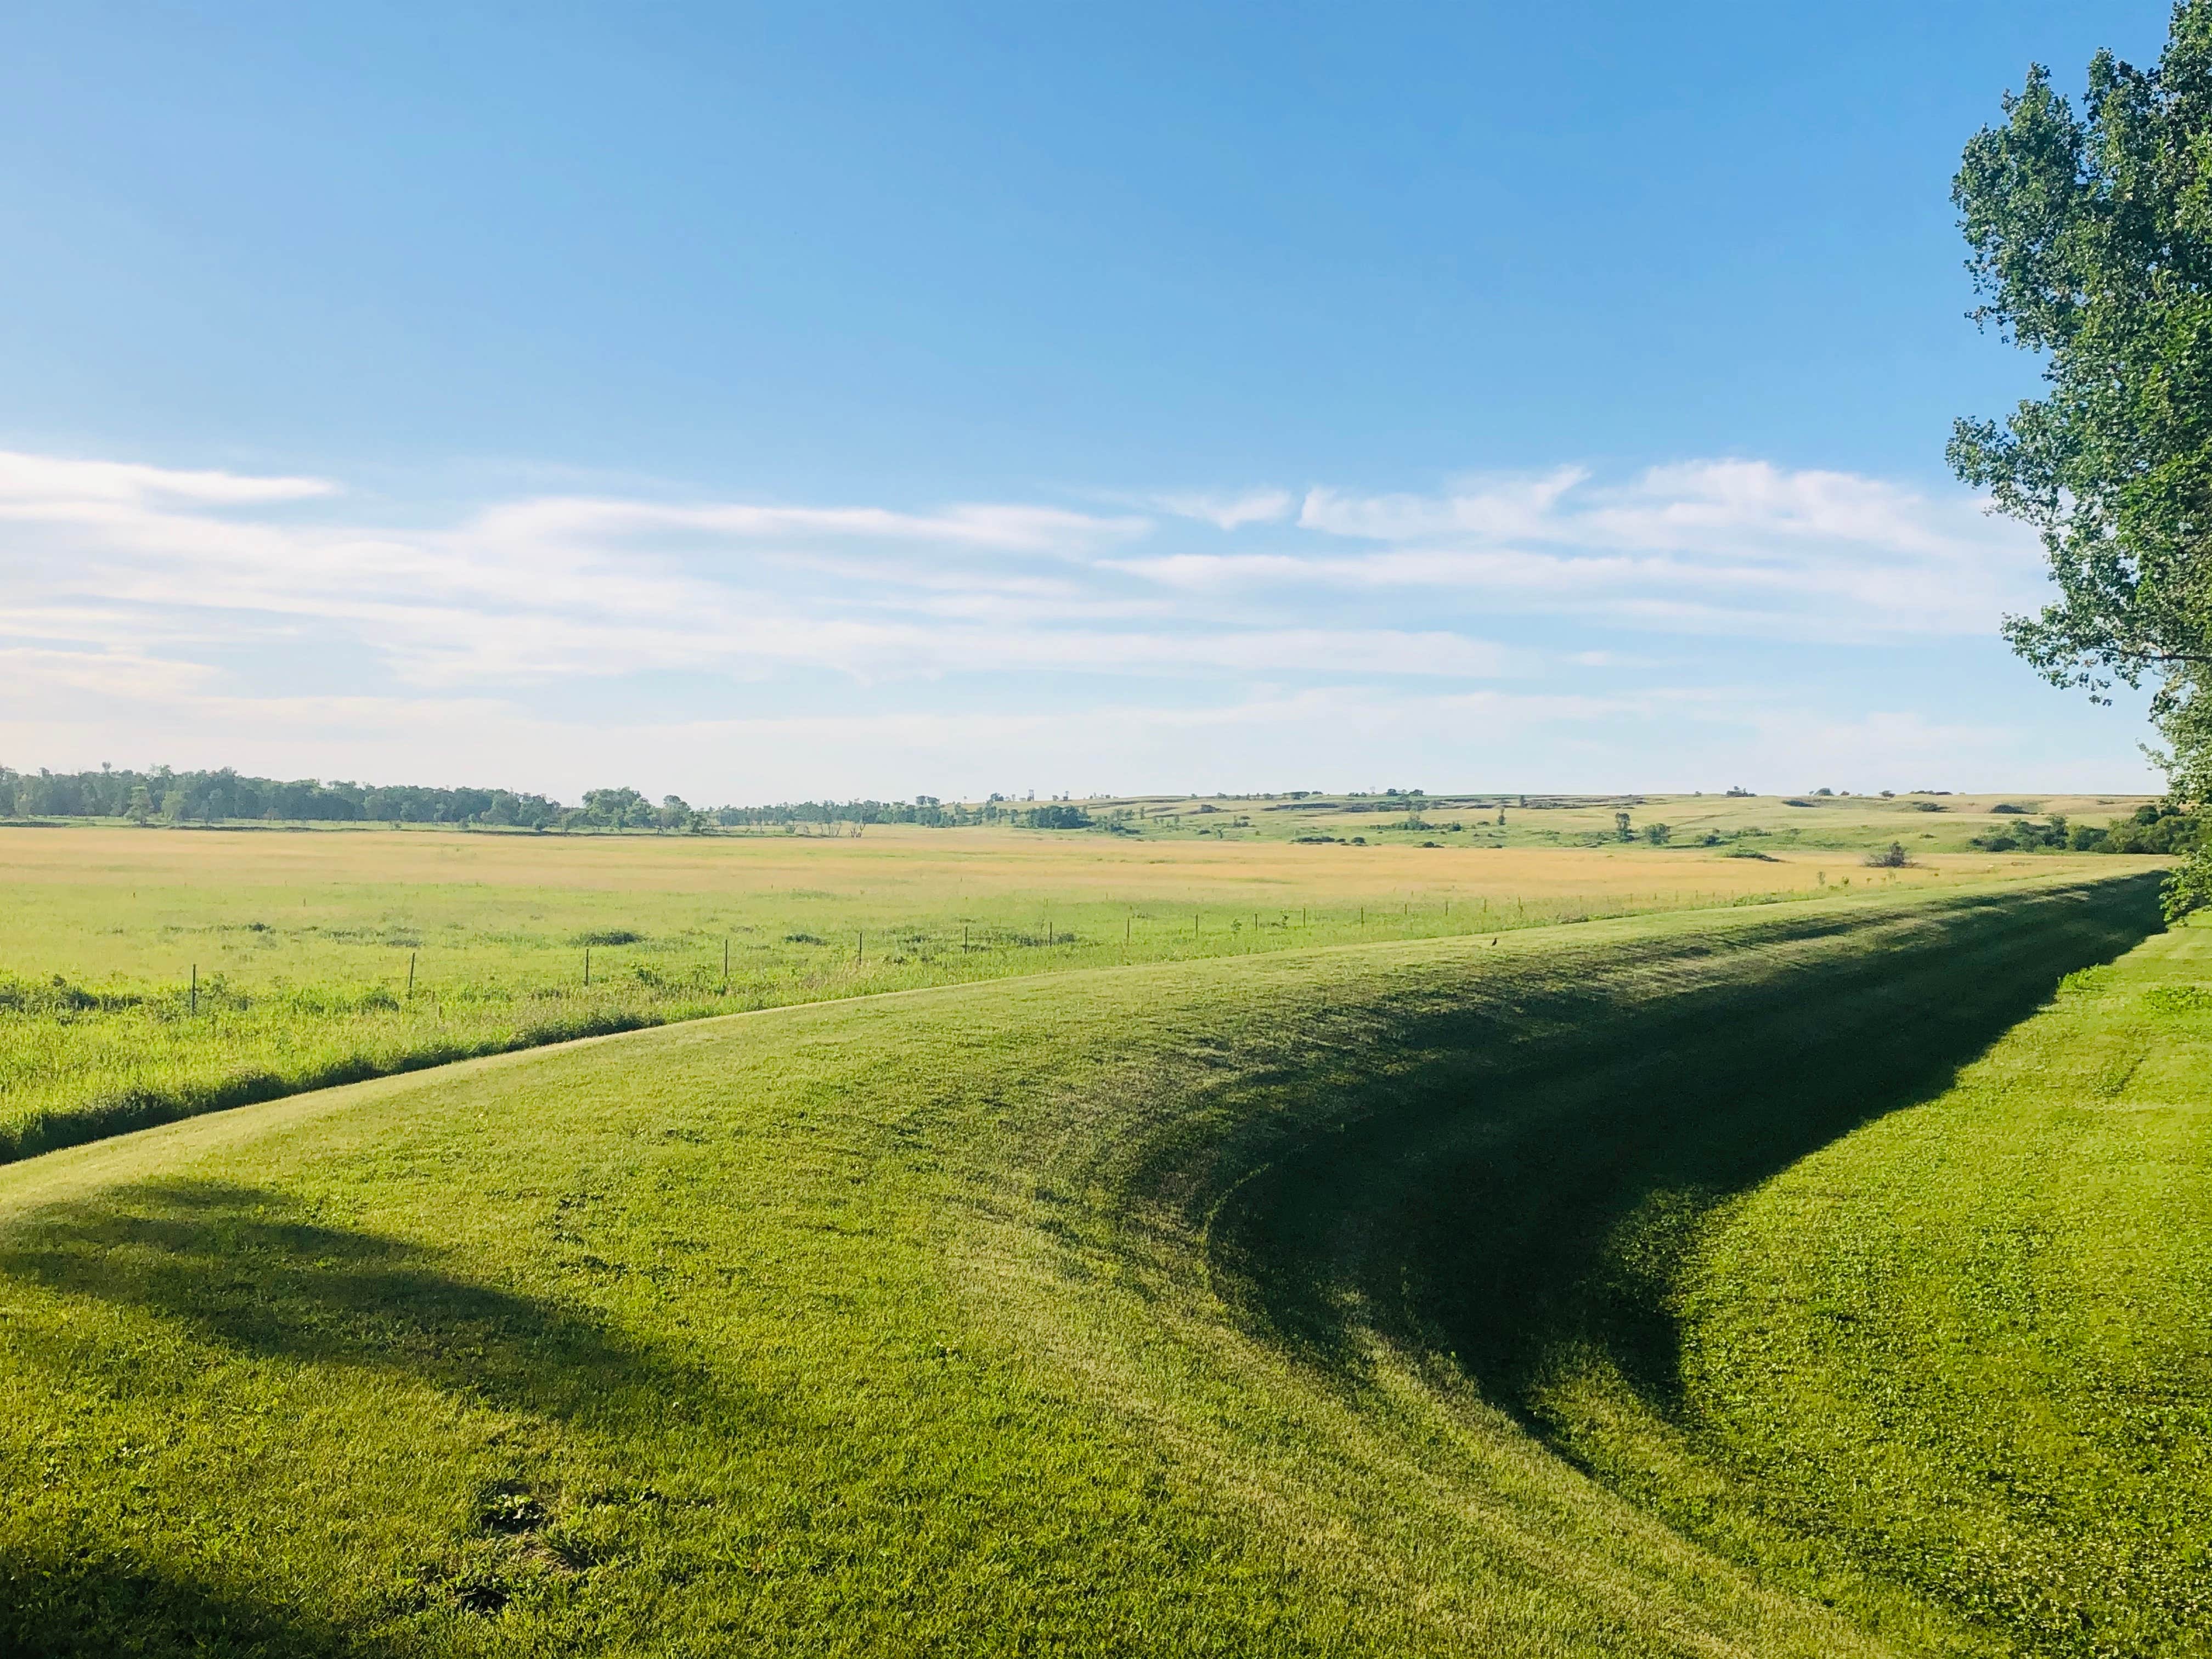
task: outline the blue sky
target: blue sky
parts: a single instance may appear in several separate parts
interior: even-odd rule
[[[0,761],[18,766],[153,763],[578,791],[613,781],[710,801],[817,794],[1397,787],[1587,789],[2145,787],[2140,715],[2044,688],[1995,638],[1999,615],[2039,602],[2036,549],[1949,483],[1940,457],[1949,420],[2032,393],[2034,365],[1973,329],[1948,183],[1961,144],[2037,60],[2071,88],[2096,46],[2154,58],[2161,9],[2014,3],[1530,7],[41,8],[15,19],[0,79]]]

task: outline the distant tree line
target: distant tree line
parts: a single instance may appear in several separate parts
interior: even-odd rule
[[[927,794],[905,801],[824,800],[701,810],[671,794],[655,803],[633,787],[587,790],[579,805],[568,806],[546,796],[494,788],[364,785],[346,781],[279,780],[244,775],[232,769],[179,771],[162,766],[142,771],[107,767],[75,773],[27,772],[0,766],[0,817],[121,819],[143,823],[207,823],[253,820],[298,823],[389,823],[557,830],[629,830],[699,834],[722,828],[916,824],[936,827],[990,824],[1048,829],[1085,829],[1097,821],[1082,807],[1066,803],[1020,804],[997,794],[977,805],[949,804]],[[1110,829],[1133,816],[1124,808],[1106,816]]]
[[[342,781],[287,781],[246,776],[233,770],[178,771],[163,766],[143,772],[108,768],[76,773],[21,772],[0,766],[0,817],[89,817],[175,823],[248,820],[462,823],[545,827],[556,823],[564,809],[544,796],[495,789],[364,785]]]

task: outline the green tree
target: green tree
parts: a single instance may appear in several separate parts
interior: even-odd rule
[[[2152,708],[2174,798],[2195,805],[2212,794],[2212,0],[2183,0],[2173,10],[2163,58],[2144,70],[2100,51],[2089,65],[2086,98],[2078,114],[2036,65],[2021,92],[2004,100],[2002,122],[1972,139],[1954,185],[1979,296],[1975,319],[2043,358],[2045,395],[2022,402],[2005,421],[1959,421],[1948,453],[1960,478],[1990,491],[1996,507],[2039,532],[2059,596],[2037,616],[2007,618],[2008,641],[2053,683],[2105,697],[2114,683],[2155,686]],[[2168,909],[2177,914],[2212,899],[2212,854],[2198,854],[2168,885]]]
[[[639,791],[626,787],[610,787],[586,791],[583,799],[585,821],[617,829],[626,827],[651,827],[654,822],[653,810]]]

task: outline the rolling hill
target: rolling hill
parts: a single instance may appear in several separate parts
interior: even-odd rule
[[[0,1385],[16,1429],[0,1447],[0,1638],[27,1653],[291,1655],[848,1653],[2074,1653],[2202,1652],[2208,1533],[2205,1164],[2212,969],[2200,929],[2156,934],[2155,876],[2120,872],[1419,940],[1080,971],[769,1010],[477,1061],[212,1115],[0,1169]]]

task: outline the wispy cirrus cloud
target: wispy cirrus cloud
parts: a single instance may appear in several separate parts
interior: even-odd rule
[[[305,728],[317,708],[348,730],[418,731],[424,710],[467,708],[480,731],[517,721],[551,689],[588,686],[687,723],[697,710],[657,687],[684,676],[687,696],[749,705],[801,701],[826,681],[859,701],[988,732],[976,710],[1027,702],[1019,729],[1090,732],[1126,716],[1159,738],[1234,732],[1241,708],[1293,757],[1290,708],[1312,714],[1316,740],[1358,755],[1413,719],[1479,748],[1501,739],[1498,721],[1553,731],[1561,757],[1650,713],[1723,724],[1745,697],[1728,654],[1758,640],[1828,645],[1987,637],[2000,611],[2034,602],[2040,564],[2033,540],[1982,515],[1974,500],[1855,475],[1735,459],[1681,463],[1610,477],[1578,467],[1470,480],[1425,494],[1267,488],[1129,497],[1109,511],[1030,501],[911,507],[543,493],[381,520],[332,480],[0,453],[0,667],[18,725],[37,708],[198,709],[208,726],[252,730],[257,703]],[[1802,728],[1911,739],[1920,727],[1813,708],[1782,712]]]
[[[1194,608],[1121,575],[1102,561],[1154,532],[1153,520],[1024,503],[964,504],[931,511],[546,496],[494,504],[441,526],[404,529],[352,523],[336,514],[272,520],[255,509],[337,495],[324,483],[15,456],[0,457],[0,514],[17,527],[0,561],[8,593],[0,639],[80,643],[93,672],[117,639],[189,658],[215,640],[236,647],[337,638],[406,683],[444,688],[681,671],[753,682],[787,670],[826,670],[866,683],[988,671],[1136,677],[1337,673],[1487,677],[1509,671],[1515,653],[1445,629],[1299,624]]]
[[[853,543],[931,544],[980,551],[1073,555],[1144,536],[1152,527],[1150,520],[1136,515],[1102,516],[1055,507],[1015,504],[963,504],[933,513],[909,513],[871,507],[817,507],[739,503],[687,505],[589,497],[548,497],[496,507],[477,516],[471,532],[483,540],[538,546],[682,536],[714,541],[772,541],[800,545]]]
[[[1297,502],[1290,490],[1272,488],[1221,493],[1169,493],[1150,498],[1152,507],[1181,518],[1206,522],[1223,531],[1233,531],[1248,525],[1277,523],[1289,517]]]
[[[2039,548],[2021,527],[1987,518],[1972,496],[1935,497],[1885,481],[1835,471],[1786,470],[1759,461],[1722,460],[1654,467],[1626,482],[1601,483],[1583,468],[1561,468],[1527,478],[1484,481],[1435,495],[1358,495],[1322,488],[1308,491],[1296,522],[1309,536],[1264,551],[1180,550],[1124,557],[1116,567],[1166,587],[1197,594],[1332,588],[1377,593],[1425,588],[1502,611],[1606,618],[1626,625],[1698,634],[1767,633],[1817,640],[1987,633],[2002,611],[2034,604],[2041,574]]]
[[[313,477],[254,476],[217,471],[165,469],[143,465],[0,452],[0,511],[20,509],[27,513],[63,507],[81,510],[97,504],[159,501],[235,506],[295,501],[331,495],[337,486]]]
[[[1462,536],[1496,539],[1540,533],[1557,521],[1561,501],[1589,476],[1584,468],[1565,466],[1528,478],[1504,480],[1438,495],[1362,495],[1318,487],[1307,491],[1298,514],[1299,527],[1331,535],[1388,542],[1421,541]]]

